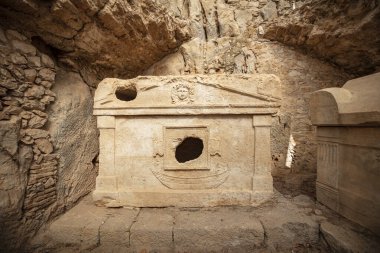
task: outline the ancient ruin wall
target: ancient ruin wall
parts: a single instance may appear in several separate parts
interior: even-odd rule
[[[56,202],[57,194],[56,182],[57,184],[58,157],[54,149],[50,133],[45,129],[50,116],[46,113],[47,107],[55,100],[56,94],[50,90],[54,84],[55,74],[55,64],[49,56],[38,51],[26,37],[15,31],[11,30],[3,31],[1,28],[0,33],[1,74],[0,93],[1,99],[0,126],[1,136],[1,169],[0,173],[1,213],[1,240],[1,244],[15,243],[22,234],[30,232],[20,230],[20,225],[24,224],[28,231],[37,228],[46,221],[52,211],[52,204]]]
[[[281,112],[273,120],[273,174],[284,191],[297,188],[310,193],[314,188],[315,170],[315,156],[314,133],[308,118],[308,102],[310,92],[322,88],[341,85],[350,78],[355,68],[368,72],[379,70],[377,41],[378,11],[379,7],[377,1],[358,1],[364,3],[357,5],[345,0],[338,4],[327,1],[297,1],[277,0],[243,1],[229,0],[123,1],[119,0],[105,1],[66,0],[44,1],[29,0],[17,1],[4,0],[0,4],[0,20],[4,29],[0,31],[0,62],[1,78],[0,91],[1,173],[0,178],[1,210],[1,231],[2,241],[17,246],[14,242],[22,243],[22,235],[29,236],[52,217],[68,209],[82,196],[92,189],[97,171],[97,139],[96,124],[91,115],[93,89],[103,77],[130,77],[141,73],[150,66],[146,74],[159,75],[175,74],[262,73],[276,74],[282,80],[284,98]],[[313,26],[315,19],[322,33],[330,28],[328,36],[303,33]],[[354,17],[349,23],[338,11],[343,8]],[[333,15],[323,15],[322,9],[336,8]],[[304,36],[317,39],[318,43],[305,43]],[[330,22],[334,24],[336,18],[340,26],[324,26]],[[183,43],[190,38],[188,26],[192,27],[190,43]],[[369,51],[364,57],[349,57]],[[288,154],[292,162],[285,167]],[[363,25],[354,25],[364,20]],[[289,143],[293,148],[288,152]],[[307,29],[302,29],[305,21]],[[18,29],[21,34],[11,30]]]
[[[50,219],[68,209],[81,197],[88,193],[94,188],[95,178],[97,174],[97,161],[98,147],[96,125],[95,120],[92,116],[92,98],[90,89],[77,73],[67,73],[58,69],[52,58],[32,45],[29,39],[16,31],[0,29],[1,78],[0,89],[1,102],[0,121],[0,157],[1,162],[0,181],[1,211],[0,216],[1,228],[0,236],[1,240],[0,248],[18,248],[26,238],[32,235],[44,224]]]

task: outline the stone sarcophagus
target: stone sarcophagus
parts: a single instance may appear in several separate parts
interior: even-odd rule
[[[280,82],[275,75],[229,75],[201,76],[193,76],[141,77],[129,80],[105,79],[99,85],[95,94],[94,115],[96,115],[100,136],[99,172],[93,197],[96,202],[108,206],[137,206],[141,207],[182,206],[256,205],[271,197],[273,190],[271,171],[270,130],[272,115],[278,110],[280,97]]]
[[[317,126],[318,155],[317,160],[317,200],[346,217],[380,234],[380,102],[380,73],[348,81],[342,88],[329,88],[312,93],[310,106],[312,123]]]

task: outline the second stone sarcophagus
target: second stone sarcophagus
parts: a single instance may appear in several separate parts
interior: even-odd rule
[[[141,207],[180,206],[256,205],[266,200],[272,195],[273,189],[271,172],[270,129],[272,115],[278,111],[280,96],[280,82],[275,75],[225,75],[203,76],[140,77],[131,80],[105,79],[98,86],[95,96],[94,113],[97,117],[100,139],[99,173],[93,197],[96,202],[108,206],[137,206]]]
[[[328,88],[312,93],[310,107],[312,123],[317,126],[318,155],[317,160],[317,181],[316,186],[317,200],[346,217],[370,229],[380,236],[380,115],[380,73],[370,75],[348,81],[342,88]]]

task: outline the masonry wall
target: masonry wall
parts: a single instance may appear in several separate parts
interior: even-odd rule
[[[24,36],[14,30],[0,31],[1,75],[0,91],[1,97],[0,113],[1,149],[0,155],[1,159],[0,183],[1,205],[2,237],[1,244],[14,243],[23,232],[19,229],[20,219],[29,229],[44,221],[48,215],[46,212],[51,212],[50,206],[55,202],[57,194],[56,188],[58,159],[53,147],[49,132],[44,129],[48,119],[46,111],[47,106],[55,100],[55,95],[51,90],[55,76],[55,65],[51,58],[45,54],[40,53]]]
[[[0,28],[0,98],[0,168],[0,249],[7,250],[18,248],[44,224],[50,219],[71,206],[81,197],[93,189],[96,173],[96,161],[98,150],[96,126],[95,120],[92,116],[92,99],[90,89],[82,80],[79,75],[64,73],[65,78],[61,82],[61,71],[56,77],[57,67],[54,61],[49,55],[38,50],[27,37],[14,30],[4,30]],[[72,95],[63,92],[67,88],[71,89]],[[86,99],[77,99],[83,95]],[[55,102],[54,107],[50,105]]]

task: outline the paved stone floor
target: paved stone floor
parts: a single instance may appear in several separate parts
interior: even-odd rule
[[[363,228],[350,222],[318,204],[308,197],[303,195],[292,198],[276,193],[273,200],[259,207],[176,208],[110,208],[96,207],[89,196],[85,198],[75,207],[54,221],[36,236],[31,242],[27,251],[32,252],[142,252],[380,252],[379,239]]]

